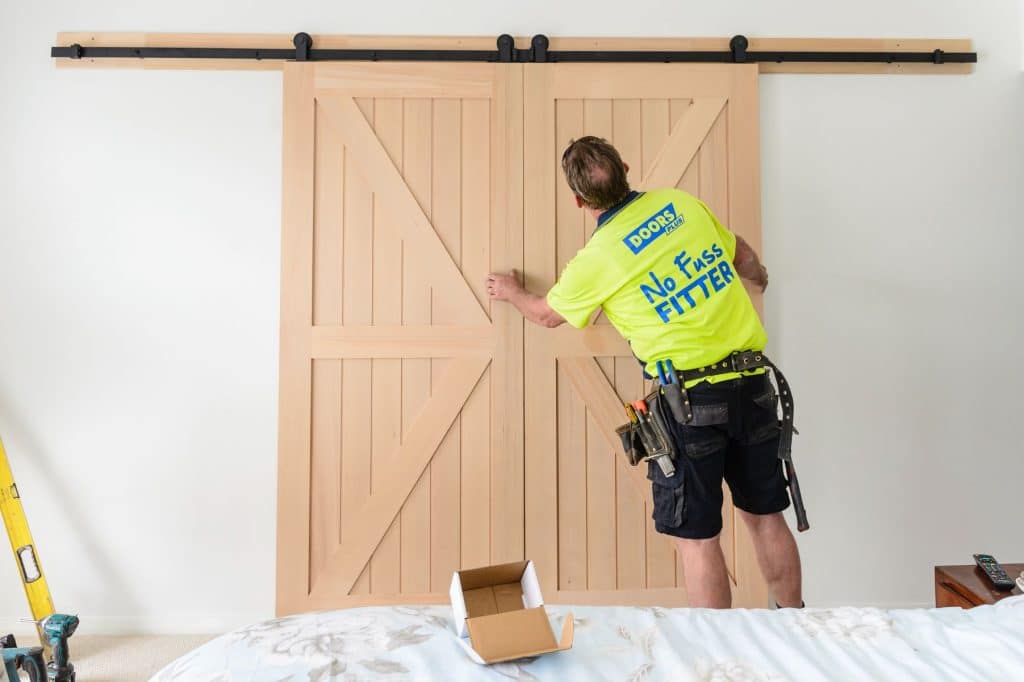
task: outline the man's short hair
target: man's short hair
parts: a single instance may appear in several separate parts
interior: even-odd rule
[[[604,139],[593,136],[587,136],[571,141],[562,156],[562,166],[568,184],[574,193],[581,198],[586,205],[595,209],[608,209],[620,202],[627,196],[630,190],[625,166],[617,150]]]

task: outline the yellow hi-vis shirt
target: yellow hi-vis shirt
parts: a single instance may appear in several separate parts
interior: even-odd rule
[[[628,342],[650,376],[658,377],[655,362],[670,359],[677,370],[698,369],[721,360],[736,350],[763,350],[768,338],[750,299],[732,263],[735,255],[736,237],[719,222],[703,202],[676,188],[631,194],[626,201],[603,214],[591,239],[570,261],[547,296],[548,305],[576,328],[586,327],[598,307],[602,308],[609,320]],[[721,374],[710,379],[713,383],[735,378],[738,374]]]

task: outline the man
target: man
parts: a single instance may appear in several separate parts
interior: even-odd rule
[[[752,247],[721,225],[703,202],[680,190],[631,191],[626,178],[629,168],[612,145],[596,136],[572,141],[563,154],[562,167],[577,204],[597,220],[597,230],[570,262],[546,297],[524,290],[516,273],[489,275],[487,283],[490,298],[511,303],[530,321],[551,328],[567,322],[578,328],[586,327],[598,307],[629,343],[650,377],[657,376],[657,362],[671,360],[676,371],[705,369],[739,351],[762,351],[767,337],[750,299],[736,274],[765,290],[769,276]],[[779,434],[775,394],[763,369],[751,372],[718,374],[686,383],[691,404],[726,416],[714,425],[669,424],[677,451],[677,475],[667,478],[653,461],[648,462],[657,531],[674,537],[682,560],[689,601],[693,607],[727,608],[732,605],[729,581],[719,537],[722,527],[722,479],[728,483],[735,505],[752,534],[759,566],[779,606],[801,607],[801,573],[798,549],[781,512],[790,504],[778,454]]]

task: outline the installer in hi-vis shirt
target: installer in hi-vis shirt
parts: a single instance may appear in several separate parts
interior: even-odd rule
[[[658,366],[669,360],[677,373],[707,368],[739,351],[762,351],[768,338],[740,278],[748,279],[764,290],[768,282],[767,272],[752,248],[722,225],[700,199],[677,189],[630,190],[627,180],[628,166],[613,146],[601,138],[584,137],[569,144],[561,163],[577,205],[596,219],[598,226],[584,247],[573,257],[545,297],[524,289],[517,273],[491,274],[486,281],[491,298],[513,304],[529,321],[551,328],[566,322],[579,329],[588,325],[599,307],[628,343],[650,377],[658,377]],[[723,479],[729,484],[734,504],[751,531],[759,564],[777,604],[786,607],[801,607],[801,569],[797,546],[781,512],[790,505],[780,462],[776,394],[763,370],[730,372],[684,382],[691,403],[722,415],[718,424],[701,426],[669,420],[677,473],[669,477],[652,461],[648,462],[657,531],[674,537],[683,562],[686,589],[691,607],[731,607],[730,583],[719,538],[722,529]]]

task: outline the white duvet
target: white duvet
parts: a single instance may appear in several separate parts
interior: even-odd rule
[[[372,680],[556,680],[560,682],[606,680],[641,681],[898,680],[1024,680],[1024,596],[1007,599],[993,607],[887,611],[865,608],[725,611],[624,607],[547,607],[558,632],[564,615],[571,609],[575,619],[575,643],[569,651],[485,667],[472,662],[458,645],[447,606],[409,607],[374,607],[308,614],[272,620],[223,635],[167,666],[151,680],[202,682],[314,682]]]

